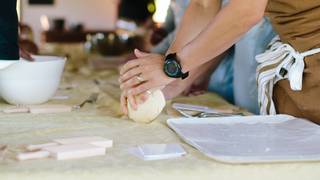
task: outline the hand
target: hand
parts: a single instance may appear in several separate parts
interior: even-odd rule
[[[162,90],[164,94],[166,99],[171,99],[175,97],[180,95],[189,96],[197,96],[203,94],[207,91],[207,83],[202,80],[202,78],[200,79],[195,79],[197,80],[193,81],[193,75],[191,72],[190,76],[191,75],[188,81],[184,81],[179,79],[169,84]]]
[[[201,77],[200,77],[194,81],[191,85],[184,90],[182,94],[186,96],[197,96],[205,93],[208,89],[209,82],[210,78],[210,76],[207,77],[205,76]]]
[[[120,71],[120,88],[132,96],[136,96],[140,94],[144,93],[152,89],[161,89],[167,85],[175,80],[175,79],[167,76],[163,71],[164,59],[166,58],[162,55],[149,53],[145,53],[135,49],[135,54],[138,59],[132,60],[123,66]]]
[[[141,104],[147,100],[149,96],[149,94],[145,92],[146,93],[140,94],[141,95],[135,97],[131,95],[127,95],[129,94],[125,91],[124,90],[121,94],[120,105],[121,103],[121,108],[122,112],[126,115],[128,114],[128,107],[127,109],[128,104],[127,103],[129,102],[131,106],[134,110],[138,110],[137,109],[138,104]]]
[[[182,95],[191,97],[192,96],[198,96],[203,94],[206,93],[207,90],[197,86],[192,85],[186,89],[182,94]]]
[[[190,85],[184,81],[180,80],[176,80],[172,82],[165,87],[162,91],[166,99],[169,100],[178,96],[182,94],[182,92]]]
[[[25,59],[26,60],[30,61],[34,61],[34,60],[31,55],[30,53],[25,50],[21,48],[20,48],[19,52],[20,56],[21,57]]]

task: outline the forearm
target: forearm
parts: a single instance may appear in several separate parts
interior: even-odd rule
[[[168,50],[167,54],[180,51],[183,47],[193,40],[194,38],[198,36],[201,31],[205,28],[218,12],[221,6],[221,0],[191,0],[189,5],[185,12],[181,22],[180,23],[177,30],[176,36],[169,49]]]
[[[171,99],[181,94],[182,93],[194,83],[195,81],[200,79],[201,78],[205,78],[202,80],[208,79],[213,71],[218,65],[223,56],[224,55],[222,55],[213,60],[214,61],[210,61],[191,71],[190,70],[190,74],[187,80],[177,80],[168,85],[163,89],[166,99]]]
[[[218,66],[225,55],[225,53],[222,54],[214,59],[203,64],[196,68],[191,71],[190,70],[191,74],[190,79],[188,79],[189,82],[187,83],[191,84],[196,80],[200,78],[205,78],[211,75],[212,73],[217,67]],[[186,82],[182,80],[180,80],[183,82]]]
[[[196,37],[198,36],[201,31],[205,28],[218,12],[221,6],[221,0],[192,0],[186,10],[181,22],[177,30],[176,36],[169,49],[167,54],[179,51]],[[184,80],[175,80],[174,85],[186,87],[192,84],[198,78],[206,73],[215,66],[216,62],[209,62],[190,71],[188,79]],[[182,88],[180,92],[176,92],[176,95],[180,94],[183,90]],[[171,86],[167,88],[172,88]]]
[[[229,48],[244,34],[253,26],[263,17],[265,8],[268,0],[257,0],[253,1],[249,0],[233,0],[220,11],[210,22],[199,35],[186,45],[178,52],[178,56],[181,61],[183,71],[191,71],[197,68],[221,54]]]

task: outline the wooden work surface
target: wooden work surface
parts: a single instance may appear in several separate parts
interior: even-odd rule
[[[293,163],[271,164],[233,165],[218,162],[207,157],[182,141],[166,124],[166,120],[170,117],[167,113],[174,115],[169,102],[167,108],[159,118],[150,124],[137,124],[122,116],[119,106],[119,100],[120,92],[117,80],[118,76],[116,70],[94,72],[89,69],[82,69],[80,74],[65,73],[61,86],[56,94],[70,96],[68,100],[51,100],[48,104],[55,104],[74,105],[79,104],[93,92],[99,92],[99,98],[96,104],[87,104],[82,109],[68,113],[39,115],[23,114],[0,114],[0,144],[8,145],[8,149],[3,160],[0,160],[0,180],[10,179],[33,180],[54,180],[58,179],[75,180],[90,179],[139,180],[143,179],[158,180],[168,179],[176,180],[180,179],[185,180],[222,180],[231,179],[282,180],[286,179],[295,180],[320,180],[320,163]],[[96,157],[76,160],[58,161],[51,159],[36,160],[19,162],[12,158],[16,152],[21,151],[21,147],[25,144],[31,144],[44,143],[56,138],[80,136],[100,136],[114,140],[114,148],[108,150],[105,156]],[[185,157],[171,160],[153,161],[143,161],[129,154],[127,148],[146,143],[181,143],[188,153]],[[240,110],[213,94],[206,94],[196,97],[177,97],[174,102],[186,102],[218,108]],[[5,108],[9,106],[2,101],[0,108]],[[93,80],[97,80],[101,83],[97,84]]]

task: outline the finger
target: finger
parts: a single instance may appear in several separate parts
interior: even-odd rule
[[[191,93],[190,92],[189,96],[198,96],[205,93],[205,91],[195,91]]]
[[[123,65],[121,69],[120,70],[120,75],[122,75],[129,71],[130,70],[140,66],[151,65],[149,64],[153,65],[152,64],[154,65],[155,63],[149,61],[149,59],[145,58],[140,58],[138,59],[132,60]]]
[[[20,49],[19,53],[20,51],[20,56],[26,60],[30,61],[34,61],[34,60],[31,55],[31,54],[27,52],[23,49]]]
[[[120,85],[120,89],[122,90],[126,90],[138,85],[142,83],[139,79],[138,81],[138,78],[132,78],[128,80]]]
[[[122,93],[121,96],[120,100],[121,104],[121,108],[122,112],[126,115],[128,114],[127,103],[127,99],[124,93]]]
[[[130,104],[130,106],[131,106],[133,110],[137,110],[137,105],[136,101],[135,96],[131,95],[132,94],[128,94],[128,100]]]
[[[146,53],[141,51],[137,49],[135,49],[134,52],[135,56],[139,58],[145,57],[149,55],[149,53]]]
[[[189,90],[186,90],[182,92],[183,97],[184,96],[188,96],[189,94]]]
[[[155,73],[153,72],[149,72],[151,73],[147,73],[143,74],[143,75],[146,80],[145,82],[140,84],[137,86],[133,87],[128,90],[129,93],[135,96],[147,91],[148,90],[163,89],[165,87],[164,82],[158,79],[154,78],[155,77]]]
[[[131,88],[140,84],[141,83],[137,78],[133,78],[129,80],[128,80],[120,85],[120,89],[123,90],[127,90]]]
[[[141,74],[144,68],[139,66],[140,67],[133,68],[128,71],[122,75],[120,77],[120,82],[123,82],[128,80],[133,77],[138,75]]]
[[[201,90],[202,91],[197,91],[194,93],[196,97],[197,96],[200,95],[205,94],[205,91]]]
[[[144,74],[146,75],[142,75],[133,77],[130,79],[126,81],[121,83],[120,86],[121,89],[123,90],[127,90],[134,87],[138,86],[138,85],[146,82],[150,79],[150,75],[148,74]]]
[[[144,104],[142,103],[146,102],[150,95],[150,93],[146,92],[143,93],[138,96],[137,103],[140,104]]]
[[[129,93],[134,96],[138,95],[147,91],[151,89],[156,88],[156,86],[154,85],[155,84],[149,81],[146,82],[138,86],[132,88],[128,90]]]
[[[120,71],[120,75],[122,75],[131,69],[140,65],[140,62],[137,58],[136,60],[132,60],[128,62],[124,65],[123,66]]]

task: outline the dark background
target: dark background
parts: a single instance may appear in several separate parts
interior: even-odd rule
[[[29,0],[29,4],[36,5],[50,5],[54,4],[54,0]]]

